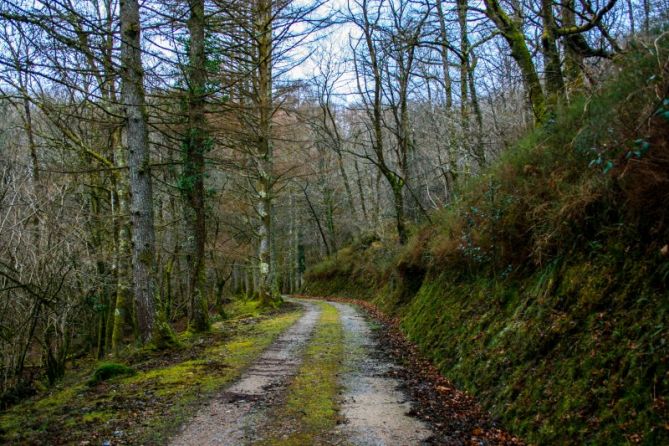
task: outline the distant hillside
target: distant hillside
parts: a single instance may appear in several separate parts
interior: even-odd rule
[[[370,299],[386,311],[401,316],[403,330],[434,361],[445,375],[473,394],[510,429],[535,444],[669,444],[669,208],[669,36],[650,44],[641,44],[613,63],[610,79],[591,94],[571,98],[545,126],[530,133],[489,170],[463,187],[455,202],[432,217],[432,223],[417,229],[405,247],[371,237],[359,240],[307,271],[306,293],[317,295],[337,295]]]

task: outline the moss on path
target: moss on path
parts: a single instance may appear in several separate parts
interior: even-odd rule
[[[337,309],[330,304],[318,302],[323,311],[312,339],[305,353],[303,362],[297,374],[289,385],[283,407],[277,409],[268,429],[269,436],[256,444],[260,446],[286,446],[331,444],[328,440],[337,424],[339,417],[338,413],[339,405],[338,396],[340,389],[338,380],[343,360],[343,329]]]

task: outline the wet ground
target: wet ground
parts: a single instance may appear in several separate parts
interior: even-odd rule
[[[339,430],[351,445],[402,445],[421,445],[433,435],[428,425],[408,415],[412,410],[412,404],[404,393],[399,390],[401,384],[397,379],[390,377],[399,367],[379,353],[377,341],[373,337],[368,323],[359,312],[350,305],[339,303],[333,303],[339,311],[345,334],[345,363],[341,381],[344,388],[341,410],[346,422]]]

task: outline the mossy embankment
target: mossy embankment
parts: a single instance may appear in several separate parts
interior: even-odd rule
[[[669,40],[666,36],[651,44],[641,44],[611,64],[611,77],[590,94],[571,98],[571,104],[562,106],[547,125],[530,133],[488,170],[466,184],[450,206],[433,214],[432,223],[416,229],[406,247],[371,238],[356,242],[307,272],[305,292],[314,295],[335,295],[373,300],[380,308],[401,318],[403,330],[449,379],[475,395],[505,426],[534,444],[669,444],[669,247]]]
[[[242,373],[276,338],[299,318],[303,310],[287,304],[279,311],[264,314],[257,301],[238,301],[225,308],[230,319],[214,323],[210,334],[184,334],[179,335],[179,346],[170,350],[129,352],[124,359],[125,365],[110,363],[84,365],[69,373],[59,385],[21,403],[0,414],[0,443],[5,444],[99,444],[108,439],[113,444],[165,444],[166,439],[205,401]]]

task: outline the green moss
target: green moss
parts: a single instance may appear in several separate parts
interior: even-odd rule
[[[83,415],[81,421],[92,424],[105,423],[109,421],[114,418],[114,413],[110,411],[93,411]],[[69,427],[74,427],[74,424]],[[73,421],[71,418],[69,421]]]
[[[667,377],[669,352],[669,302],[645,281],[643,262],[630,258],[621,269],[633,271],[626,263],[636,263],[636,275],[616,275],[608,258],[581,260],[575,259],[561,268],[548,267],[521,279],[508,279],[502,283],[483,277],[472,281],[454,282],[445,274],[424,284],[407,308],[403,310],[402,328],[439,367],[443,373],[463,388],[475,394],[490,411],[510,428],[531,442],[541,444],[616,444],[628,442],[631,437],[642,439],[645,444],[657,444],[669,441],[666,423],[668,413],[664,404],[669,388]],[[556,285],[549,285],[553,276],[560,277]]]
[[[0,432],[6,433],[7,435],[2,437],[8,439],[6,440],[17,438],[19,433],[22,428],[25,421],[24,418],[25,414],[20,414],[13,412],[3,414],[0,418]]]
[[[127,375],[134,375],[135,371],[131,368],[125,365],[117,363],[101,363],[96,369],[91,377],[88,382],[89,385],[94,385],[101,382],[115,377]]]
[[[284,331],[293,324],[301,315],[301,311],[293,311],[262,320],[254,324],[245,325],[235,337],[223,343],[207,348],[200,359],[186,361],[167,368],[152,371],[129,378],[135,382],[133,388],[144,391],[147,383],[156,388],[156,394],[170,401],[170,408],[166,416],[155,416],[145,421],[144,429],[138,436],[146,443],[163,443],[177,429],[180,424],[192,415],[193,407],[199,406],[203,400],[211,396],[235,379]]]
[[[225,306],[225,312],[229,319],[241,319],[251,317],[257,317],[262,313],[261,301],[256,299],[237,299]]]
[[[73,386],[71,387],[58,387],[51,389],[47,395],[39,399],[32,404],[35,409],[48,411],[59,408],[68,403],[78,398],[78,395],[83,392],[85,388],[82,386]]]
[[[270,436],[257,444],[268,446],[278,446],[328,444],[326,440],[338,422],[338,401],[339,387],[338,378],[343,358],[343,331],[337,310],[331,304],[319,303],[322,309],[322,313],[314,335],[306,350],[303,363],[289,386],[285,404],[274,413],[272,424],[267,430]],[[281,432],[281,437],[271,436],[275,432]],[[285,431],[289,425],[290,432]]]
[[[232,321],[219,325],[217,332],[203,336],[221,336],[220,332],[234,334],[197,351],[197,357],[166,364],[155,360],[133,366],[137,373],[118,375],[114,372],[125,369],[119,364],[103,364],[97,368],[99,378],[107,381],[97,386],[89,386],[85,384],[92,372],[66,377],[68,384],[17,405],[0,415],[0,442],[14,442],[22,444],[44,444],[64,440],[57,436],[67,432],[67,443],[90,439],[92,435],[107,437],[120,427],[139,444],[162,444],[201,404],[238,376],[254,360],[286,329],[300,317],[301,311],[290,311],[268,317],[259,315],[260,319],[251,323],[237,325]],[[184,338],[182,342],[196,345],[204,340],[201,336]]]

